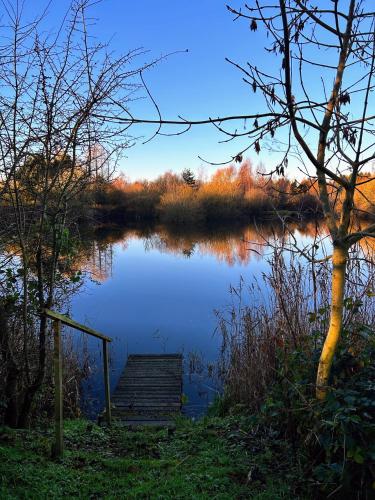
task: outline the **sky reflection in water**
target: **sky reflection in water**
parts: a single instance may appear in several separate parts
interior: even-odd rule
[[[184,392],[188,398],[186,412],[191,415],[198,415],[205,411],[207,404],[215,395],[214,382],[197,374],[191,379],[188,374],[189,356],[194,352],[203,357],[204,363],[213,362],[217,359],[221,336],[215,332],[217,321],[214,310],[226,308],[231,303],[230,286],[237,286],[242,276],[247,284],[258,278],[261,283],[261,275],[268,270],[267,257],[271,249],[264,247],[264,242],[280,234],[281,228],[265,226],[242,229],[175,232],[162,227],[151,230],[128,230],[107,232],[89,242],[89,251],[82,265],[89,273],[83,289],[72,300],[71,312],[72,317],[112,337],[111,354],[112,363],[111,386],[113,390],[122,371],[128,354],[143,353],[183,352],[185,361]],[[97,366],[86,387],[86,391],[95,411],[102,405],[103,389],[101,373],[100,345],[94,340],[88,340],[88,349]],[[314,233],[314,225],[295,228],[296,238],[308,242]]]

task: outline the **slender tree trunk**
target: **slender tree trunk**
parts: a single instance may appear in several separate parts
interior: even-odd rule
[[[348,255],[348,247],[337,243],[334,246],[332,259],[333,263],[332,282],[331,312],[330,317],[330,322],[328,332],[323,347],[319,362],[316,384],[316,395],[317,399],[322,400],[326,398],[332,363],[340,337],[343,323],[344,296],[345,288],[345,278]]]
[[[47,325],[46,317],[42,316],[40,320],[39,335],[39,364],[35,378],[32,384],[27,387],[20,412],[18,422],[18,427],[23,428],[28,427],[30,415],[35,397],[44,382],[46,369],[46,347]]]
[[[4,424],[13,427],[17,427],[18,411],[18,395],[17,390],[20,371],[13,357],[12,351],[9,342],[9,326],[8,319],[9,319],[7,307],[0,304],[0,335],[1,357],[6,367],[4,386],[4,391],[6,402],[6,408],[4,414]]]
[[[33,382],[29,385],[25,394],[18,421],[18,426],[22,428],[27,427],[32,407],[33,402],[37,393],[40,389],[44,381],[46,368],[46,357],[47,327],[47,321],[45,316],[41,316],[39,327],[39,362],[36,375]],[[52,305],[48,300],[46,305],[44,302],[44,297],[43,286],[44,282],[42,258],[42,251],[40,245],[36,253],[36,261],[38,280],[38,299],[40,310],[45,306],[49,307]]]
[[[16,428],[18,424],[18,415],[19,411],[18,398],[18,382],[20,371],[15,364],[11,363],[9,367],[6,382],[5,394],[7,402],[6,409],[4,415],[4,423],[10,427]]]

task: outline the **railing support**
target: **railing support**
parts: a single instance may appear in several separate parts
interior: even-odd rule
[[[53,447],[52,453],[55,458],[60,458],[63,454],[63,395],[62,372],[62,363],[61,340],[61,321],[56,319],[53,323],[54,337],[54,372],[55,394],[55,441]]]
[[[102,341],[103,345],[103,352],[104,382],[105,388],[106,410],[106,419],[109,426],[111,425],[111,412],[110,389],[109,372],[108,357],[108,344],[107,340],[103,339]]]
[[[86,326],[79,323],[64,315],[45,308],[40,313],[53,320],[54,342],[54,373],[55,395],[55,441],[52,448],[52,454],[55,458],[59,458],[63,456],[63,394],[62,371],[62,358],[61,325],[65,325],[95,337],[101,339],[103,343],[103,357],[104,379],[106,406],[106,418],[108,425],[111,425],[111,413],[110,390],[108,351],[108,344],[112,339]]]

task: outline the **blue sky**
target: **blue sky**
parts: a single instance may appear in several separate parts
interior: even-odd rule
[[[103,0],[89,11],[96,17],[96,25],[92,27],[92,32],[99,40],[110,41],[111,48],[119,54],[133,48],[142,47],[148,51],[138,63],[148,62],[163,55],[177,51],[188,49],[188,53],[178,53],[170,56],[145,73],[144,77],[165,118],[175,118],[179,115],[193,119],[230,114],[244,114],[255,107],[256,98],[250,88],[243,83],[240,72],[225,61],[225,56],[244,64],[249,58],[263,57],[261,34],[250,32],[248,24],[242,21],[232,22],[233,16],[227,11],[225,2],[220,0],[192,0],[188,1],[166,0]],[[218,144],[224,138],[210,125],[195,128],[186,134],[176,137],[157,137],[143,146],[141,138],[126,154],[120,165],[121,170],[132,179],[141,178],[153,178],[167,170],[179,172],[188,167],[197,173],[203,164],[198,155],[212,162],[226,161],[238,152],[245,143]],[[51,3],[47,20],[49,27],[57,26],[70,1],[66,0],[56,0]],[[147,99],[142,99],[131,106],[132,113],[139,117],[148,118],[157,118],[153,105]],[[132,135],[146,139],[153,133],[155,127],[138,125],[131,130]],[[37,5],[40,11],[46,3],[42,0],[35,0],[31,2],[26,0],[26,8],[35,14]],[[267,151],[258,157],[253,150],[249,155],[256,164],[270,161]],[[233,1],[231,6],[241,6],[241,1]],[[208,175],[215,167],[205,166]],[[142,97],[146,94],[141,91],[137,96]]]
[[[225,2],[221,0],[103,0],[93,5],[91,12],[97,20],[91,31],[99,41],[110,41],[111,48],[119,55],[133,49],[142,47],[147,52],[136,62],[139,66],[167,54],[181,51],[166,58],[144,74],[145,80],[165,119],[176,119],[178,115],[191,119],[201,119],[220,116],[257,113],[265,109],[258,92],[254,94],[250,87],[243,82],[241,72],[225,61],[226,57],[244,66],[249,61],[266,71],[274,74],[280,67],[280,55],[266,54],[263,47],[267,42],[262,27],[255,33],[250,31],[248,21],[241,19],[233,23],[233,15],[227,11]],[[136,125],[130,131],[132,135],[139,138],[134,147],[127,150],[126,157],[120,162],[120,169],[132,180],[139,178],[154,178],[167,170],[179,172],[188,167],[198,174],[203,165],[208,175],[216,168],[203,163],[198,155],[212,162],[226,162],[246,146],[246,142],[238,140],[227,143],[219,143],[226,138],[211,125],[197,126],[187,133],[176,137],[157,137],[146,144],[141,143],[151,137],[155,130],[154,126]],[[152,104],[143,90],[138,95],[139,99],[130,106],[133,115],[139,118],[158,119]],[[262,161],[268,170],[273,169],[279,160],[279,155],[268,152],[262,142],[262,151],[258,156],[253,149],[246,154],[256,167]],[[49,8],[48,29],[58,25],[69,4],[69,0],[53,0]],[[304,84],[308,86],[310,95],[322,87],[321,75],[330,88],[333,75],[319,69],[314,78],[308,71]],[[34,14],[46,4],[45,0],[25,0],[28,12]],[[295,162],[290,158],[287,175],[294,177],[297,172]],[[234,8],[241,8],[243,0],[231,0],[230,5]],[[308,132],[307,140],[314,140],[313,132]],[[239,130],[243,131],[244,123],[238,123]],[[277,137],[283,138],[283,133],[278,132]]]
[[[251,36],[247,23],[233,22],[224,2],[219,0],[164,1],[140,0],[134,1],[106,0],[97,8],[99,24],[103,29],[102,37],[109,38],[113,33],[112,45],[119,51],[132,47],[143,47],[150,51],[145,61],[175,51],[188,49],[188,53],[174,54],[143,75],[165,118],[175,118],[179,114],[185,117],[196,118],[246,112],[255,98],[246,85],[242,84],[240,73],[224,61],[226,56],[244,62],[251,53],[260,51],[254,42],[258,36]],[[182,171],[187,166],[197,173],[202,163],[198,155],[214,162],[225,161],[237,152],[239,145],[217,144],[223,137],[210,125],[195,128],[186,134],[176,137],[158,137],[143,146],[140,142],[127,153],[128,158],[122,162],[121,167],[131,178],[147,176],[153,177],[166,170]],[[133,110],[137,116],[157,117],[149,99],[133,105]],[[155,128],[138,126],[133,129],[134,134],[149,137]],[[207,166],[208,173],[213,169]]]

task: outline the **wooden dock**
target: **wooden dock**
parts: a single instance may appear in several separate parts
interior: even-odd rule
[[[170,354],[156,355],[148,354],[146,355],[129,355],[122,375],[112,397],[114,407],[112,412],[113,416],[126,425],[136,426],[141,425],[172,426],[175,417],[181,412],[182,381],[182,354]]]

